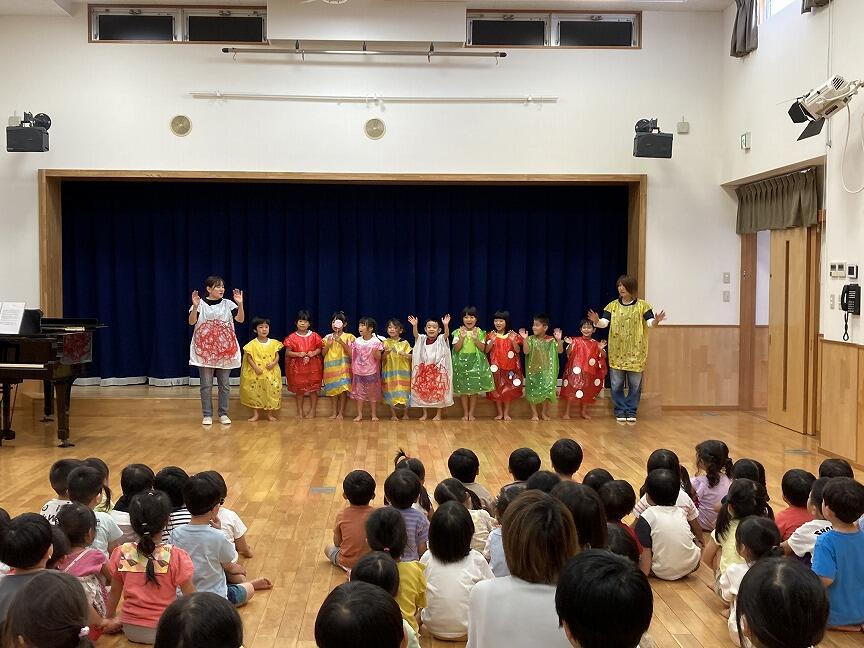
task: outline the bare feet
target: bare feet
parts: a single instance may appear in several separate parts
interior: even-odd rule
[[[591,416],[586,412],[588,411],[584,411],[580,414],[583,419],[587,420],[591,420]]]
[[[432,420],[435,421],[440,421],[442,420],[442,416],[440,410],[439,410],[437,414],[434,416]]]
[[[355,422],[361,422],[363,418],[362,415],[358,415],[352,420]]]
[[[569,413],[566,412],[560,417],[565,420],[569,420],[570,418],[570,417]]]
[[[424,412],[420,418],[417,420],[421,420],[422,421],[427,420],[428,416],[426,412]]]
[[[247,549],[246,551],[242,552],[237,552],[239,553],[246,558],[252,558],[254,557],[253,553],[251,549]]]
[[[540,420],[539,416],[535,414],[535,415],[532,416],[530,420],[533,421],[538,421]]]
[[[343,414],[340,413],[334,416],[335,420],[343,420]]]
[[[500,421],[500,420],[504,420],[504,416],[501,414],[496,415],[493,420]]]
[[[400,420],[398,416],[394,414],[394,415],[391,416],[391,421],[398,421]]]
[[[541,415],[541,417],[543,421],[547,421],[551,420],[551,417],[547,414],[545,413]]]
[[[470,417],[466,414],[467,415],[462,415],[464,416],[460,419],[463,421],[469,421],[470,419]]]
[[[402,420],[410,420],[410,418],[408,413],[406,410],[406,412],[402,418]]]
[[[376,416],[372,416],[370,420],[374,422],[378,422],[380,419]]]
[[[327,418],[330,420],[335,420],[341,416],[337,413],[333,413],[332,415]]]
[[[468,420],[471,421],[472,421],[476,420],[474,415],[472,414],[468,416]]]
[[[301,420],[305,418],[304,414],[301,412],[302,413],[298,413],[296,416],[297,419]]]
[[[508,415],[504,415],[503,420],[506,421],[510,421],[513,419]]]
[[[267,415],[268,421],[274,422],[279,420],[271,413],[268,413],[268,417]]]
[[[255,422],[259,420],[259,416],[257,412],[247,420],[250,422]]]
[[[315,409],[313,409],[307,414],[307,418],[312,419],[316,418],[316,416],[317,414]]]
[[[250,583],[255,591],[264,590],[268,590],[273,587],[272,582],[267,578],[259,578],[254,580]]]

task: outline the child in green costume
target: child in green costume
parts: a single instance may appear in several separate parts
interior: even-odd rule
[[[484,331],[476,326],[478,315],[476,307],[470,306],[463,309],[463,326],[453,332],[453,351],[452,355],[453,373],[453,393],[461,397],[463,412],[462,421],[474,420],[474,413],[478,394],[484,394],[494,389],[492,375],[486,354],[487,348],[486,335]]]
[[[559,367],[557,355],[564,352],[563,335],[561,329],[556,328],[551,337],[546,334],[549,327],[549,317],[544,312],[533,317],[532,329],[533,335],[529,336],[527,331],[523,328],[518,331],[523,340],[523,349],[526,357],[525,366],[525,396],[530,405],[532,413],[532,421],[550,420],[551,403],[556,402],[556,392]],[[539,415],[537,405],[542,403]]]

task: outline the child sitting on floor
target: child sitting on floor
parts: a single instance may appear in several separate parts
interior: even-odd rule
[[[513,477],[514,481],[502,487],[499,496],[509,489],[514,491],[511,499],[525,488],[525,484],[529,477],[539,470],[541,466],[541,461],[539,456],[533,449],[527,448],[519,448],[511,452],[508,461],[508,469]]]
[[[465,448],[459,448],[450,455],[448,462],[448,469],[452,477],[461,481],[466,488],[477,496],[481,507],[492,515],[494,514],[494,499],[485,486],[476,482],[476,478],[479,473],[480,465],[478,457],[472,450]]]
[[[399,648],[405,646],[405,636],[398,606],[391,596],[379,586],[359,581],[352,581],[338,586],[327,596],[317,614],[314,631],[316,645],[320,648],[358,648],[368,646],[379,648]]]
[[[183,489],[189,478],[188,474],[181,468],[174,466],[167,466],[156,473],[154,480],[154,488],[163,492],[168,495],[171,505],[171,510],[168,522],[163,531],[162,542],[167,542],[170,534],[174,529],[189,522],[192,516],[184,505]]]
[[[112,518],[121,530],[123,534],[118,542],[122,543],[138,540],[132,530],[129,515],[129,505],[133,497],[140,492],[146,492],[152,489],[155,475],[150,467],[143,464],[130,464],[125,467],[121,473],[121,485],[122,495],[116,502],[114,508],[109,512]]]
[[[784,500],[790,507],[776,514],[775,521],[783,541],[787,540],[797,528],[813,519],[812,514],[808,511],[807,504],[815,477],[812,473],[799,469],[793,469],[786,472],[782,479],[781,486]]]
[[[80,466],[70,473],[68,483],[68,493],[71,501],[80,503],[94,510],[102,499],[103,477],[98,470],[87,466]],[[96,511],[96,532],[91,546],[104,554],[106,559],[118,544],[123,534],[118,525],[108,513]]]
[[[52,557],[52,527],[45,517],[34,513],[23,513],[0,526],[0,561],[15,571],[0,578],[0,620],[5,619],[7,610],[16,594],[24,588],[40,571],[44,571],[46,564]]]
[[[228,495],[227,485],[220,473],[211,470],[201,472],[196,475],[210,480],[215,484],[220,494],[220,506],[217,520],[214,520],[214,528],[221,529],[226,538],[233,544],[239,555],[248,558],[253,558],[253,553],[248,544],[246,537],[247,527],[236,512],[224,506],[224,502]]]
[[[76,459],[62,459],[53,463],[49,472],[49,479],[52,489],[56,492],[56,497],[51,499],[42,506],[40,514],[48,520],[50,524],[56,525],[57,521],[57,513],[60,507],[66,504],[70,503],[68,495],[68,478],[70,473],[76,468],[84,465],[83,461]]]
[[[484,550],[490,532],[495,528],[496,520],[490,516],[486,510],[472,507],[471,491],[467,490],[459,479],[450,478],[442,481],[436,488],[434,494],[436,503],[440,506],[446,502],[451,501],[458,503],[468,510],[473,526],[473,531],[470,544],[471,548],[479,552]]]
[[[427,549],[429,523],[428,519],[424,514],[412,507],[420,495],[421,483],[417,476],[410,470],[396,470],[385,480],[384,489],[386,498],[390,505],[401,514],[404,520],[407,536],[406,546],[403,557],[407,561],[416,561]]]
[[[374,508],[369,503],[374,499],[376,484],[373,477],[365,470],[353,470],[343,479],[343,497],[350,504],[337,514],[333,534],[333,544],[327,546],[324,552],[330,562],[349,572],[361,557],[370,551],[366,540],[365,523]]]
[[[367,554],[360,558],[350,572],[350,578],[352,582],[365,582],[380,587],[389,593],[395,600],[398,594],[400,582],[397,564],[388,553],[375,551]],[[407,644],[406,648],[420,648],[417,635],[409,623],[403,617],[402,622]]]
[[[599,490],[599,496],[602,501],[608,524],[617,526],[626,532],[632,539],[637,551],[637,562],[640,568],[647,576],[650,572],[651,562],[649,556],[645,554],[636,534],[631,527],[623,523],[623,518],[633,510],[636,502],[635,490],[629,482],[622,480],[613,480],[602,485]]]
[[[826,519],[822,509],[823,495],[825,486],[829,483],[830,478],[820,477],[813,483],[808,500],[808,510],[813,519],[797,528],[788,539],[780,545],[785,555],[795,555],[809,567],[811,563],[812,554],[818,537],[833,528],[831,522]]]
[[[559,439],[554,443],[550,449],[550,458],[554,471],[563,479],[570,480],[574,480],[574,476],[581,466],[583,459],[583,451],[580,445],[574,439]]]

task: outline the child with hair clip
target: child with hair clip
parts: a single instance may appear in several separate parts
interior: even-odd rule
[[[321,388],[323,377],[323,356],[324,342],[317,332],[311,331],[311,313],[307,310],[299,310],[296,319],[296,330],[283,340],[285,351],[285,373],[288,390],[294,394],[298,419],[308,418],[312,419],[316,416],[318,393]],[[308,394],[310,402],[309,413],[305,413],[305,398]]]
[[[432,502],[425,486],[425,479],[426,475],[425,466],[419,458],[408,456],[403,449],[399,448],[394,458],[394,470],[409,470],[417,476],[421,483],[420,494],[412,507],[413,508],[423,513],[430,519],[433,512]],[[385,504],[389,504],[386,498],[385,493]]]
[[[370,403],[372,422],[378,421],[377,406],[382,397],[380,367],[384,346],[381,340],[375,333],[377,323],[372,317],[361,317],[358,323],[358,331],[360,335],[353,340],[350,344],[352,378],[351,397],[357,403],[357,415],[354,419],[355,423],[362,421],[365,401]]]
[[[434,492],[434,498],[439,507],[446,502],[451,501],[458,503],[467,509],[474,528],[470,544],[471,549],[481,552],[485,549],[488,537],[497,524],[496,520],[485,510],[480,505],[479,498],[465,487],[460,480],[453,478],[448,478],[439,483]]]
[[[409,403],[411,379],[411,366],[412,348],[408,341],[401,338],[404,328],[402,324],[398,319],[393,318],[387,321],[387,338],[383,341],[384,351],[382,362],[382,388],[384,400],[391,409],[391,420],[396,421],[400,420],[396,408],[404,408],[402,420],[409,420]]]
[[[354,335],[345,332],[348,322],[346,314],[342,311],[335,311],[331,318],[331,326],[332,332],[323,338],[324,345],[323,350],[324,355],[323,368],[323,395],[334,398],[334,408],[333,413],[329,418],[333,420],[342,420],[346,402],[352,386],[350,345],[355,339]]]
[[[526,357],[525,386],[525,396],[531,408],[532,421],[550,420],[551,403],[556,401],[559,361],[558,357],[564,350],[563,335],[561,329],[555,328],[552,336],[548,336],[549,316],[543,313],[533,316],[532,336],[523,328],[518,331],[523,341],[523,349]],[[539,414],[537,405],[542,405]]]
[[[832,523],[825,518],[822,508],[824,490],[829,481],[828,477],[819,477],[812,485],[807,504],[808,511],[812,516],[811,521],[806,522],[795,530],[789,538],[780,545],[786,556],[794,555],[809,567],[817,538],[828,531],[832,529]]]
[[[279,351],[284,347],[281,342],[269,338],[270,319],[255,316],[251,323],[257,337],[243,346],[244,360],[241,370],[240,383],[240,398],[241,404],[253,410],[253,414],[247,421],[252,422],[259,421],[260,410],[265,410],[269,421],[277,421],[273,413],[281,409],[282,381],[279,365]]]
[[[112,577],[106,613],[109,618],[114,618],[122,595],[123,599],[122,613],[119,619],[128,640],[137,643],[151,644],[155,641],[156,627],[163,612],[176,598],[177,587],[186,596],[196,591],[192,581],[194,568],[190,556],[181,548],[161,542],[162,532],[167,524],[171,510],[170,502],[165,494],[157,490],[138,494],[133,497],[129,507],[130,521],[133,529],[140,539],[137,543],[133,542],[125,543],[113,550],[108,564]]]
[[[209,592],[196,592],[175,601],[167,608],[160,619],[155,638],[154,648],[242,648],[243,640],[243,624],[235,608],[224,598]]]
[[[400,582],[397,564],[388,553],[380,551],[374,551],[360,558],[350,573],[350,581],[355,582],[363,582],[378,586],[390,594],[395,600],[398,594]],[[406,642],[406,648],[420,648],[418,637],[411,625],[403,617],[402,621]]]
[[[495,420],[511,421],[510,408],[512,402],[522,397],[524,393],[524,377],[521,366],[520,357],[522,350],[522,338],[511,328],[510,313],[506,310],[499,310],[493,316],[493,331],[488,332],[486,343],[494,389],[487,394],[487,398],[495,402],[497,413]]]
[[[737,551],[744,562],[730,565],[718,582],[721,598],[731,606],[723,613],[728,619],[728,628],[732,641],[739,647],[740,643],[737,628],[736,599],[743,578],[756,561],[770,557],[779,557],[782,553],[780,546],[780,533],[775,523],[771,519],[755,516],[750,516],[741,521],[735,533]]]
[[[56,517],[59,510],[63,505],[70,503],[68,495],[68,478],[70,473],[76,468],[85,465],[83,461],[76,459],[62,459],[53,463],[49,472],[49,480],[52,488],[55,492],[57,496],[44,504],[39,513],[48,520],[52,525],[56,525],[57,521]]]
[[[197,476],[210,480],[218,489],[220,496],[220,505],[217,517],[210,522],[213,527],[221,530],[228,541],[232,544],[239,555],[248,558],[253,558],[253,553],[247,542],[246,535],[248,528],[236,512],[224,506],[224,502],[228,495],[227,485],[222,475],[218,471],[209,470],[197,473]]]
[[[91,457],[84,460],[84,464],[99,471],[103,478],[103,496],[100,502],[94,510],[98,512],[110,513],[112,509],[112,492],[110,486],[109,476],[110,476],[108,465],[102,460],[96,457]]]
[[[110,513],[111,516],[123,533],[119,541],[120,543],[129,542],[137,539],[131,527],[128,510],[132,497],[141,492],[145,492],[152,489],[155,475],[149,466],[142,464],[129,464],[121,471],[121,487],[122,495],[116,502]]]
[[[94,510],[102,498],[103,484],[102,472],[85,465],[75,469],[69,474],[68,490],[70,501],[82,504]],[[96,532],[91,547],[102,552],[107,558],[117,545],[123,534],[120,528],[108,513],[95,512],[96,520]]]
[[[412,471],[405,469],[397,469],[386,478],[384,486],[385,501],[402,515],[406,526],[407,540],[404,555],[405,560],[416,561],[427,550],[429,520],[423,512],[417,510],[413,505],[417,502],[421,489],[420,479]]]
[[[584,318],[580,323],[581,337],[575,338],[568,337],[564,339],[568,346],[568,357],[559,397],[565,400],[565,409],[562,418],[569,419],[571,405],[574,400],[579,403],[580,416],[589,421],[588,406],[594,403],[598,394],[602,391],[607,371],[605,349],[607,345],[605,340],[597,341],[593,339],[595,328],[593,322]]]
[[[426,592],[427,586],[423,566],[416,560],[403,561],[403,554],[407,548],[408,537],[404,520],[397,510],[391,507],[375,509],[367,518],[365,526],[367,542],[372,551],[380,551],[386,553],[396,562],[399,575],[399,588],[395,598],[403,617],[415,632],[419,632],[419,612],[427,605]]]
[[[476,534],[475,526],[463,503],[455,501],[444,501],[437,509],[430,524],[430,549],[421,559],[427,583],[427,605],[421,612],[422,622],[435,638],[451,641],[467,640],[469,599],[471,591],[478,582],[493,579],[494,575],[482,554],[472,548]]]
[[[333,533],[333,543],[325,547],[324,552],[330,562],[346,571],[350,571],[355,564],[369,549],[365,535],[365,521],[374,509],[369,503],[375,498],[376,483],[372,475],[363,470],[353,470],[343,480],[343,498],[348,501],[348,506],[337,513]]]
[[[721,503],[729,489],[733,467],[728,448],[724,442],[717,440],[706,440],[696,445],[696,475],[690,480],[696,496],[697,507],[699,511],[699,523],[704,532],[713,530],[717,519],[717,512],[716,505]]]
[[[425,322],[423,334],[419,333],[417,317],[410,314],[407,318],[412,327],[412,331],[415,341],[412,355],[411,406],[424,408],[420,420],[427,420],[429,409],[437,409],[436,413],[432,420],[440,421],[442,417],[442,409],[453,405],[453,373],[451,352],[448,346],[450,315],[446,313],[441,320],[429,319]]]
[[[477,326],[478,312],[475,306],[468,306],[462,310],[463,326],[453,332],[453,351],[452,355],[453,371],[453,392],[460,397],[463,410],[463,421],[473,421],[478,395],[491,392],[494,388],[490,367],[486,354],[487,350],[486,333]]]

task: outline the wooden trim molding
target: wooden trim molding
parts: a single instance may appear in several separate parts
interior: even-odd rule
[[[742,410],[751,411],[754,405],[755,361],[756,282],[757,254],[757,235],[754,233],[741,235],[740,296],[740,314],[739,363],[739,406]]]

